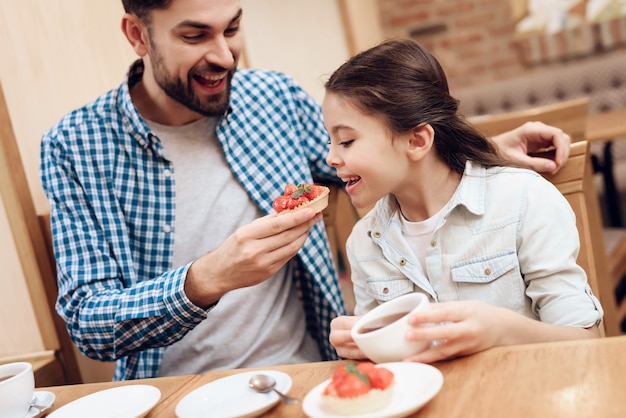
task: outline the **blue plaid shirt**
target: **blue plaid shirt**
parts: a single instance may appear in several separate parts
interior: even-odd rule
[[[175,168],[164,158],[161,142],[152,133],[132,103],[128,89],[143,76],[143,63],[139,61],[131,67],[126,83],[67,115],[42,138],[40,178],[51,206],[51,221],[59,284],[57,310],[65,321],[73,340],[85,355],[105,361],[118,360],[114,380],[156,377],[165,347],[180,339],[207,316],[207,311],[196,306],[186,297],[183,287],[189,265],[173,267],[174,183]],[[226,160],[254,203],[265,213],[272,213],[271,200],[281,194],[285,183],[337,181],[334,170],[325,163],[328,138],[324,128],[319,105],[292,80],[281,73],[238,69],[233,80],[230,107],[215,129]],[[323,224],[314,225],[304,246],[294,260],[294,278],[304,303],[308,329],[317,341],[324,359],[336,359],[337,355],[328,340],[331,319],[345,311]]]

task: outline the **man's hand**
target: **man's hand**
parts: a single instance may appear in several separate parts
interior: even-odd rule
[[[513,163],[529,168],[541,173],[555,174],[565,163],[569,156],[571,141],[570,137],[559,128],[553,127],[540,122],[526,122],[525,124],[515,129],[492,138],[496,144],[501,155]],[[532,156],[528,154],[536,153],[549,148],[554,148],[553,156],[549,157]]]
[[[274,214],[257,219],[251,223],[240,228],[225,240],[219,247],[198,259],[191,266],[187,274],[185,285],[185,291],[190,300],[198,306],[206,307],[218,300],[222,295],[231,290],[255,285],[268,279],[299,251],[304,244],[313,225],[322,219],[322,215],[309,208],[278,216]]]

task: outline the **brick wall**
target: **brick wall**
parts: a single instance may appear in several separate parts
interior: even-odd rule
[[[522,38],[515,34],[515,22],[511,15],[510,1],[505,0],[379,0],[382,27],[385,37],[408,37],[414,39],[435,54],[446,70],[452,90],[481,84],[494,80],[510,79],[522,74],[539,71],[571,61],[593,59],[593,54],[601,54],[619,48],[626,52],[626,18],[585,27],[551,36],[538,35]]]

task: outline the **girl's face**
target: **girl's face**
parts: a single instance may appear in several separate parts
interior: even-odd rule
[[[356,208],[367,208],[386,195],[402,189],[406,181],[410,162],[406,152],[408,139],[401,135],[394,135],[381,120],[360,110],[342,96],[332,93],[327,93],[323,102],[323,114],[326,128],[330,135],[330,148],[326,159],[327,163],[337,170],[337,175],[347,184],[346,190]]]

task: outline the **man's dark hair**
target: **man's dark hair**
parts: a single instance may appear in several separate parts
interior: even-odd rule
[[[149,22],[149,14],[152,10],[157,9],[167,9],[171,4],[172,0],[122,0],[122,2],[125,12],[135,14],[142,22],[147,23]]]

